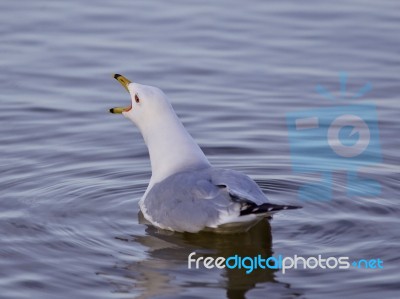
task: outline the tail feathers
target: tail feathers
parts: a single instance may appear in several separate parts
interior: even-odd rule
[[[259,205],[254,204],[250,205],[247,203],[248,204],[244,205],[240,213],[240,217],[241,216],[252,214],[258,214],[273,213],[277,211],[284,210],[295,209],[302,208],[301,206],[285,205],[266,203]]]

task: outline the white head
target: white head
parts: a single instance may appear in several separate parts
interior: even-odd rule
[[[122,114],[136,124],[143,134],[147,130],[150,125],[157,123],[173,111],[173,109],[167,97],[162,90],[156,87],[149,86],[136,83],[129,83],[128,88],[131,98],[131,104],[130,109],[122,112]]]
[[[139,83],[133,83],[121,75],[117,74],[114,77],[118,80],[129,93],[131,98],[131,102],[129,106],[125,107],[119,107],[110,109],[110,113],[122,113],[127,118],[131,120],[140,130],[146,142],[147,140],[146,135],[151,128],[161,130],[164,125],[166,125],[172,116],[176,116],[170,103],[167,97],[162,90],[156,87],[138,84]]]
[[[208,161],[201,150],[185,129],[175,113],[167,97],[159,88],[131,82],[120,74],[113,77],[119,81],[130,94],[131,98],[131,105],[123,108],[119,107],[110,109],[110,113],[121,113],[127,118],[131,120],[140,130],[142,134],[149,151],[152,168],[152,180],[150,185],[155,183],[179,171],[191,168],[202,168],[210,166]]]

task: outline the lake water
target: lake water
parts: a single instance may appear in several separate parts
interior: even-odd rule
[[[1,90],[0,133],[0,214],[0,298],[351,298],[400,298],[399,168],[400,16],[400,4],[395,1],[251,1],[130,1],[33,1],[22,0],[0,2],[0,86]],[[302,210],[282,212],[245,234],[228,235],[167,233],[141,223],[138,204],[151,175],[147,150],[137,129],[123,117],[109,114],[107,108],[128,104],[128,95],[111,76],[116,71],[137,82],[157,86],[165,90],[182,121],[215,166],[243,171],[256,180],[273,203],[302,204]],[[346,170],[333,171],[331,199],[303,201],[297,192],[305,183],[316,179],[316,173],[293,172],[286,115],[298,111],[368,103],[376,105],[381,162],[362,168],[358,174],[381,184],[381,193],[371,196],[349,196],[356,188],[347,185]],[[384,269],[293,269],[287,272],[258,269],[247,275],[244,270],[210,269],[187,269],[187,256],[194,250],[200,256],[225,257],[236,254],[243,256],[347,256],[351,259],[382,259]],[[348,72],[345,99],[330,101],[316,91],[315,86],[320,84],[337,96],[340,92],[340,72]],[[316,171],[313,152],[321,144],[309,142],[299,156]],[[358,99],[349,98],[369,81],[374,88]]]

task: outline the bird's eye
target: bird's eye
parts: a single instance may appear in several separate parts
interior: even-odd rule
[[[139,96],[136,94],[135,95],[135,102],[138,103],[140,102]]]

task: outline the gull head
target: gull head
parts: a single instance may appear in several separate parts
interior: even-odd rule
[[[118,74],[113,75],[129,93],[131,98],[129,106],[111,108],[109,112],[117,114],[122,114],[133,122],[138,127],[141,132],[149,151],[152,169],[152,177],[148,189],[154,184],[171,175],[180,171],[210,167],[210,164],[202,151],[186,130],[175,113],[167,97],[159,88],[133,83],[123,76]]]
[[[123,107],[114,107],[109,110],[111,113],[120,114],[134,122],[141,130],[145,124],[153,121],[160,120],[167,111],[172,110],[171,105],[162,90],[156,87],[144,85],[132,82],[125,77],[119,74],[115,74],[114,77],[127,90],[130,95],[130,105]]]

